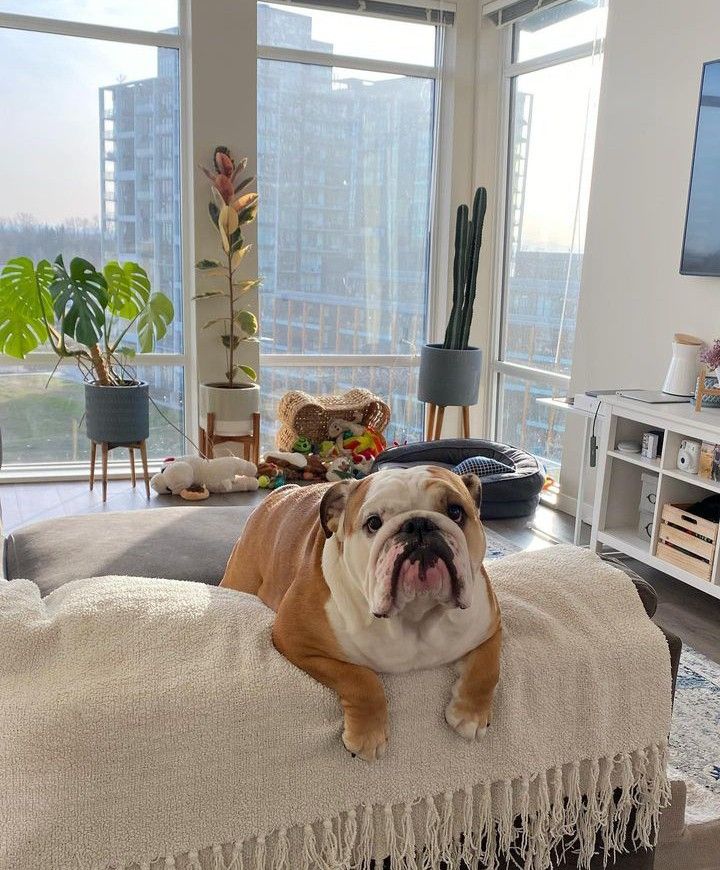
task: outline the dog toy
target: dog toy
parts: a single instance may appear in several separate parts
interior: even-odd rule
[[[369,428],[363,430],[360,434],[353,434],[349,437],[344,438],[343,443],[343,449],[350,452],[354,461],[374,459],[386,448],[386,442],[382,435]]]
[[[341,456],[336,459],[330,464],[326,473],[326,479],[333,482],[345,479],[349,479],[353,477],[353,463],[347,456]]]
[[[303,480],[310,481],[321,481],[326,479],[326,474],[327,468],[325,463],[315,454],[310,454],[308,457],[308,463],[302,474]]]
[[[292,445],[292,451],[300,454],[307,455],[312,452],[313,446],[309,439],[304,436],[300,436]]]
[[[257,470],[255,464],[236,456],[229,456],[210,459],[204,459],[198,456],[185,456],[175,459],[166,459],[162,470],[151,479],[150,484],[154,491],[160,494],[169,494],[178,495],[196,485],[204,486],[210,493],[252,491],[258,488],[256,476]]]

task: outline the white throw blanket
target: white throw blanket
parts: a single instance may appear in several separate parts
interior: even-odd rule
[[[0,866],[1,870],[131,868],[135,870],[345,870],[390,855],[393,868],[438,868],[441,860],[458,868],[460,859],[493,867],[512,850],[521,868],[548,868],[553,848],[570,836],[586,867],[600,832],[606,852],[623,847],[632,808],[636,811],[630,830],[637,845],[653,844],[660,808],[668,798],[665,758],[671,711],[669,653],[662,633],[647,617],[630,579],[589,552],[566,546],[508,557],[489,566],[505,622],[501,676],[491,728],[479,742],[467,743],[448,728],[443,717],[454,674],[450,668],[386,677],[391,733],[388,757],[372,765],[351,757],[341,745],[341,712],[336,696],[287,662],[271,645],[272,613],[255,597],[193,583],[117,577],[71,582],[42,600],[35,585],[22,580],[0,585]],[[622,787],[621,800],[613,802],[613,787]]]

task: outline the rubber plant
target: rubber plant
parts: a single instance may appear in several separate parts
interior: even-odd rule
[[[212,168],[200,167],[211,182],[212,199],[209,204],[210,217],[218,233],[223,253],[222,261],[202,258],[195,267],[204,274],[222,279],[222,286],[196,295],[195,300],[224,300],[225,314],[207,321],[202,328],[221,326],[220,340],[227,354],[226,380],[232,389],[242,375],[254,383],[257,379],[256,371],[249,365],[237,363],[235,354],[242,341],[257,341],[258,324],[256,315],[240,306],[240,298],[260,285],[260,278],[239,278],[242,263],[251,246],[244,243],[242,227],[256,220],[258,193],[242,193],[255,179],[251,176],[240,178],[247,165],[247,157],[236,163],[226,146],[217,146],[214,151]]]
[[[0,273],[0,352],[21,360],[45,343],[58,355],[58,364],[65,359],[75,359],[87,380],[106,386],[125,385],[131,381],[126,360],[138,350],[144,353],[152,352],[158,340],[163,338],[174,315],[173,303],[164,293],[152,291],[147,272],[135,262],[108,262],[101,271],[84,258],[73,258],[67,268],[61,254],[52,263],[44,259],[36,263],[26,257],[11,258]],[[123,344],[133,326],[137,333],[137,348]]]
[[[469,216],[469,209],[465,203],[458,206],[456,217],[455,244],[453,271],[453,300],[443,345],[445,349],[466,350],[468,346],[476,291],[477,275],[484,220],[487,207],[487,189],[480,186],[476,191],[473,202],[472,220]]]

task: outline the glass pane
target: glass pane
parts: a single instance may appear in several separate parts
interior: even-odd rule
[[[416,399],[418,367],[370,367],[359,365],[351,367],[264,367],[261,373],[262,451],[273,449],[277,427],[277,412],[278,404],[283,395],[290,390],[297,389],[313,394],[327,394],[344,391],[353,387],[365,387],[382,398],[390,406],[392,413],[390,425],[384,434],[389,444],[396,440],[400,443],[406,441],[418,441],[423,439],[423,405]]]
[[[511,169],[506,234],[506,262],[502,359],[568,375],[571,368],[593,153],[596,115],[596,86],[599,80],[600,64],[591,57],[516,77],[513,83],[513,103],[510,164]]]
[[[265,349],[273,353],[407,354],[424,341],[428,264],[429,216],[433,118],[433,81],[309,65],[263,60],[258,62],[258,171],[260,202],[258,237],[260,272],[264,280],[261,296],[261,328],[263,337],[273,341]]]
[[[565,412],[538,403],[537,398],[555,397],[564,393],[549,386],[518,378],[501,375],[498,418],[500,426],[498,436],[500,441],[523,449],[538,457],[545,465],[547,473],[557,482],[559,480],[565,422]]]
[[[176,0],[105,0],[101,2],[94,0],[0,0],[0,12],[16,13],[47,18],[156,32],[160,31],[176,33],[178,28],[178,5]]]
[[[604,38],[607,18],[607,9],[606,0],[570,0],[557,6],[533,13],[514,26],[513,60],[517,62],[521,62]]]
[[[53,366],[3,365],[0,369],[0,419],[2,423],[3,451],[3,465],[89,461],[89,444],[83,427],[84,395],[81,374],[70,364],[62,366],[48,383]],[[148,442],[148,456],[157,459],[186,453],[182,437],[175,427],[182,430],[184,422],[183,400],[184,390],[182,367],[155,366],[137,368],[137,377],[149,382],[151,396],[169,422],[167,422],[151,402],[150,409],[150,436]],[[126,452],[118,451],[110,457],[126,461]]]
[[[114,259],[138,261],[148,272],[154,288],[171,296],[177,313],[173,324],[156,351],[182,353],[182,289],[180,224],[178,51],[171,49],[147,47],[0,28],[0,76],[5,133],[0,140],[0,264],[17,255],[53,259],[61,252],[67,261],[78,254],[98,264]]]
[[[435,25],[418,24],[344,13],[310,9],[290,10],[287,6],[269,3],[258,3],[258,44],[396,62],[431,66],[435,65]]]

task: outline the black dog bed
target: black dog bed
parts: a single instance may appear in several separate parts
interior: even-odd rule
[[[465,460],[474,457],[483,457],[497,461],[506,467],[508,471],[482,476],[482,492],[481,515],[483,519],[495,519],[532,516],[535,511],[545,479],[545,470],[535,457],[517,448],[481,439],[446,439],[438,441],[416,443],[388,449],[379,455],[372,466],[372,471],[394,467],[407,467],[419,464],[439,465],[452,469]]]

